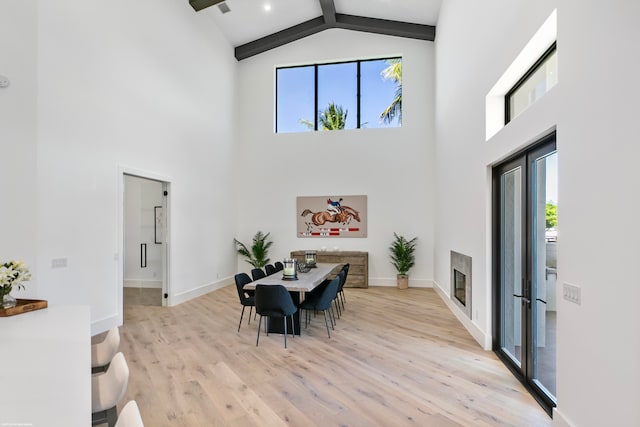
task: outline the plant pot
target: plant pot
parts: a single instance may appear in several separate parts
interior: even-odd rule
[[[408,275],[404,275],[398,274],[397,277],[397,285],[399,289],[407,289],[408,287],[409,276]]]

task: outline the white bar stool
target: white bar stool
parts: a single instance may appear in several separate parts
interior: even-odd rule
[[[120,414],[117,420],[115,427],[144,427],[144,425],[140,414],[139,409],[135,400],[131,400],[125,405]]]
[[[129,369],[123,354],[119,351],[113,358],[106,372],[92,376],[92,425],[97,425],[107,423],[109,427],[114,427],[117,420],[117,404],[122,398],[127,388],[129,375]]]
[[[109,330],[104,340],[98,343],[92,344],[91,349],[91,361],[92,373],[107,371],[108,366],[112,359],[118,351],[120,342],[120,336],[118,327],[115,327]]]

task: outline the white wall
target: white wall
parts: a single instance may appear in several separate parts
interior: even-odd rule
[[[105,2],[5,0],[0,18],[0,73],[9,76],[13,85],[0,91],[0,143],[7,159],[0,171],[5,193],[0,217],[7,226],[0,244],[1,258],[24,258],[35,270],[27,292],[54,303],[90,304],[95,333],[115,323],[118,311],[118,205],[118,172],[121,165],[171,177],[171,293],[175,303],[198,294],[248,266],[233,253],[233,236],[247,242],[258,229],[273,232],[273,258],[283,258],[290,250],[326,246],[369,251],[371,284],[392,284],[394,274],[386,249],[394,231],[420,238],[413,284],[428,284],[433,278],[446,296],[449,288],[449,250],[456,250],[474,257],[473,332],[482,344],[490,343],[490,166],[557,125],[560,181],[558,280],[581,286],[583,303],[578,307],[558,298],[558,407],[556,425],[640,425],[639,313],[640,288],[631,269],[640,257],[637,220],[640,209],[633,193],[639,182],[637,141],[638,55],[640,4],[627,0],[614,0],[604,5],[573,0],[531,2],[504,0],[443,2],[436,44],[340,30],[326,31],[236,64],[231,50],[213,24],[183,3],[170,0]],[[404,126],[400,129],[273,135],[274,66],[400,54],[404,55]],[[484,96],[557,3],[560,83],[536,105],[485,143]],[[295,237],[295,195],[362,194],[369,195],[369,237],[365,239],[300,239]],[[67,257],[68,268],[51,270],[52,258]],[[316,153],[319,148],[339,151],[339,157]]]
[[[640,15],[640,3],[618,0],[605,5],[574,0],[533,2],[501,0],[475,2],[452,0],[443,3],[436,44],[437,208],[436,212],[435,281],[446,295],[449,291],[449,250],[458,250],[474,257],[473,323],[470,328],[484,345],[491,343],[491,243],[490,166],[514,151],[534,141],[556,125],[559,167],[558,293],[563,282],[574,283],[582,288],[582,305],[571,304],[558,296],[557,412],[553,415],[555,425],[594,426],[608,425],[633,426],[640,425],[639,393],[640,368],[636,362],[640,353],[639,312],[640,287],[631,269],[640,257],[637,220],[640,211],[637,197],[630,196],[640,181],[636,160],[640,151],[636,140],[640,130],[636,104],[639,94],[640,57],[636,54],[640,33],[636,18]],[[557,4],[558,10],[558,46],[559,84],[533,106],[485,143],[484,114],[485,95]]]
[[[90,304],[94,334],[119,322],[121,286],[118,269],[121,237],[118,230],[119,168],[126,167],[171,177],[171,197],[171,297],[175,303],[211,288],[235,273],[236,259],[232,244],[235,215],[223,208],[234,195],[227,178],[231,175],[236,65],[232,49],[212,22],[185,3],[163,0],[84,2],[78,0],[13,2],[2,11],[3,42],[13,40],[11,67],[2,70],[14,80],[11,90],[0,92],[8,101],[2,100],[3,111],[13,109],[9,116],[19,155],[15,175],[24,177],[25,209],[9,211],[18,228],[3,243],[2,253],[33,258],[34,278],[38,285],[38,297],[49,300],[49,304],[73,303]],[[51,269],[51,259],[67,258],[68,268]],[[5,246],[24,249],[9,252]]]
[[[155,207],[163,205],[162,182],[126,175],[125,179],[124,224],[124,287],[161,288],[163,271],[163,243],[155,243]],[[146,245],[146,265],[142,267],[141,243]]]
[[[243,61],[239,65],[239,98],[241,107],[239,129],[240,150],[237,161],[240,190],[237,210],[239,218],[237,237],[244,242],[249,242],[256,231],[271,232],[274,242],[271,253],[273,260],[288,256],[289,250],[331,248],[336,246],[343,250],[369,251],[369,285],[395,285],[395,270],[389,261],[388,248],[395,231],[408,237],[418,236],[417,263],[410,273],[411,286],[430,286],[433,275],[434,144],[433,139],[433,43],[335,29],[325,31]],[[403,56],[403,123],[401,128],[274,134],[275,68],[279,66],[390,56],[398,54]],[[296,196],[320,196],[325,195],[368,195],[368,238],[296,238]],[[249,265],[240,258],[238,268],[248,271]]]
[[[473,257],[472,322],[467,321],[460,310],[452,309],[486,349],[491,346],[491,206],[490,167],[511,153],[529,144],[556,125],[555,93],[549,93],[523,117],[519,117],[490,140],[485,142],[485,97],[520,51],[552,12],[555,2],[547,0],[543,2],[510,2],[492,1],[471,6],[466,3],[454,1],[443,4],[438,25],[436,45],[436,76],[437,98],[436,110],[437,148],[437,186],[435,273],[435,281],[443,294],[450,295],[450,250],[456,251]]]
[[[23,259],[31,269],[35,268],[36,260],[36,234],[34,225],[36,221],[37,203],[35,195],[36,191],[36,128],[34,124],[36,116],[36,48],[37,42],[36,5],[34,1],[14,0],[6,0],[1,3],[0,20],[0,75],[10,78],[9,88],[0,88],[0,146],[2,162],[0,169],[0,183],[2,187],[2,199],[0,211],[0,223],[4,225],[0,242],[0,262],[16,259]],[[13,291],[13,295],[20,298],[37,296],[38,276],[26,284],[26,291]]]
[[[559,208],[559,221],[564,225],[559,235],[566,244],[558,244],[558,280],[575,284],[582,287],[582,305],[561,304],[558,315],[559,364],[559,397],[562,403],[560,410],[577,425],[592,426],[603,425],[613,419],[617,425],[640,426],[640,366],[637,361],[640,350],[640,309],[640,287],[634,268],[640,258],[640,247],[638,186],[640,179],[638,134],[640,135],[637,100],[640,95],[640,56],[636,55],[640,38],[640,3],[624,0],[608,1],[605,8],[574,0],[562,0],[558,9],[559,23],[558,46],[567,52],[559,60],[560,71],[569,77],[562,88],[562,105],[558,128],[560,151],[559,191],[565,200]],[[594,390],[585,397],[584,390]]]

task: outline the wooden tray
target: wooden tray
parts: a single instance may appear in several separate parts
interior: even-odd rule
[[[24,313],[31,311],[47,308],[48,304],[46,300],[19,299],[16,299],[17,303],[16,307],[10,308],[0,308],[0,317],[6,317]]]

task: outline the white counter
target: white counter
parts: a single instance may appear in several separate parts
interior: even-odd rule
[[[91,425],[91,392],[90,311],[88,306],[59,306],[7,317],[0,317],[0,426],[67,427],[82,427]]]

